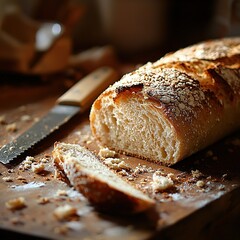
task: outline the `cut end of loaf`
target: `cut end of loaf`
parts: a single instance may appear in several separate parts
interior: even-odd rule
[[[118,94],[117,98],[113,99],[110,94],[109,96],[106,95],[95,102],[94,110],[92,110],[90,116],[91,127],[93,133],[103,145],[118,151],[123,152],[129,155],[146,159],[166,165],[171,165],[177,162],[181,153],[180,141],[176,137],[175,130],[167,119],[160,111],[156,111],[156,105],[153,100],[149,100],[139,97],[137,92],[129,94],[127,91]],[[102,107],[98,107],[99,103]],[[128,95],[132,95],[129,98]]]

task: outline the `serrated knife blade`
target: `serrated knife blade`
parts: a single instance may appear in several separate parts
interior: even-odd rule
[[[2,163],[6,164],[13,160],[29,149],[37,143],[49,135],[54,131],[65,123],[72,117],[80,111],[80,107],[76,106],[71,106],[57,105],[45,116],[32,127],[17,138],[17,139],[2,147],[0,151],[0,159]]]
[[[34,145],[42,140],[60,127],[67,122],[74,116],[79,113],[80,113],[89,108],[98,95],[117,79],[118,75],[114,69],[107,67],[103,67],[96,70],[81,80],[57,100],[56,105],[42,118],[17,138],[11,142],[3,146],[0,150],[0,160],[3,164],[7,164],[16,159],[22,154],[34,146]]]

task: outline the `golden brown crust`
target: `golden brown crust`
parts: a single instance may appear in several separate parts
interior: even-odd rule
[[[155,108],[155,112],[159,112],[159,117],[171,125],[172,137],[180,142],[178,156],[172,158],[167,162],[161,159],[151,159],[168,165],[176,162],[211,144],[240,127],[240,38],[227,38],[225,39],[213,40],[194,45],[189,47],[167,55],[154,63],[148,63],[132,73],[127,74],[119,81],[105,91],[96,101],[93,105],[90,116],[91,127],[94,135],[104,144],[111,148],[131,154],[139,156],[135,150],[123,149],[111,145],[112,139],[106,140],[107,134],[101,135],[96,126],[99,125],[96,121],[101,121],[98,116],[102,108],[111,103],[113,109],[123,106],[134,99],[142,104],[148,104],[149,108]],[[155,136],[154,139],[161,141],[161,136]]]
[[[233,37],[231,38],[225,38],[205,41],[179,50],[173,53],[167,54],[154,64],[157,65],[169,62],[183,62],[188,61],[203,60],[220,63],[224,65],[229,65],[229,66],[237,64],[236,68],[239,67],[240,48],[239,44],[240,40],[240,37]]]

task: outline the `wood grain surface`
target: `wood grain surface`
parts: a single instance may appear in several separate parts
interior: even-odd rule
[[[30,239],[35,238],[58,239],[124,239],[128,240],[159,239],[240,239],[240,233],[239,225],[240,205],[240,132],[237,132],[217,143],[187,159],[169,168],[132,157],[118,155],[133,169],[140,166],[149,169],[161,171],[165,175],[171,172],[174,183],[174,188],[150,195],[157,201],[156,211],[148,212],[134,216],[119,216],[107,215],[96,211],[81,194],[77,192],[70,186],[56,178],[51,156],[54,142],[59,141],[70,143],[77,143],[85,146],[94,152],[98,153],[98,146],[91,135],[88,117],[88,112],[82,115],[78,115],[55,133],[45,139],[24,155],[14,164],[6,166],[0,163],[0,229],[7,239]],[[54,105],[56,100],[66,89],[66,85],[62,80],[56,79],[50,83],[23,84],[14,82],[9,84],[1,83],[0,110],[1,121],[0,126],[0,146],[12,141],[42,116]],[[130,178],[123,177],[126,181],[130,181],[139,189],[150,189],[152,176],[151,171],[142,171]],[[21,162],[28,156],[33,156],[38,163],[44,158],[45,171],[38,174],[29,169],[23,170]],[[77,215],[65,220],[59,221],[54,215],[54,209],[68,204],[77,208]],[[6,208],[5,204],[8,200],[24,196],[27,205],[23,209],[13,211]],[[10,128],[8,124],[15,124],[16,130]],[[64,190],[66,194],[62,196],[58,190]],[[196,175],[198,169],[201,174]]]

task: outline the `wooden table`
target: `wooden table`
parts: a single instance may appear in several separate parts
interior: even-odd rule
[[[95,211],[85,198],[65,183],[54,177],[54,168],[52,164],[51,153],[55,141],[61,141],[81,144],[93,151],[97,151],[97,144],[91,136],[87,112],[83,115],[78,115],[55,133],[38,144],[19,160],[23,160],[26,156],[34,156],[36,161],[40,161],[45,157],[45,172],[37,174],[30,170],[21,170],[21,164],[9,166],[0,165],[0,227],[7,239],[29,239],[34,237],[52,239],[124,239],[128,240],[155,239],[240,239],[239,217],[240,209],[240,131],[234,134],[199,153],[169,168],[135,158],[122,155],[119,156],[134,169],[138,165],[162,171],[165,175],[173,172],[174,188],[153,195],[157,202],[155,215],[145,214],[124,217],[107,215]],[[0,83],[1,92],[0,101],[0,116],[5,116],[5,122],[0,124],[0,147],[14,139],[23,132],[48,111],[54,104],[56,99],[67,89],[65,80],[57,77],[49,82],[38,81],[34,82],[18,82]],[[66,204],[70,204],[78,209],[78,216],[66,221],[58,221],[53,213],[56,208]],[[26,201],[26,207],[20,210],[12,211],[5,207],[5,203],[9,200],[18,197],[24,197]],[[143,187],[149,187],[152,173],[141,173],[130,182],[139,188],[142,178],[149,179]],[[16,131],[7,130],[7,125],[16,122]],[[67,191],[65,196],[59,195],[59,190]],[[198,186],[197,181],[203,181],[204,186]],[[201,176],[197,176],[196,170],[200,170]],[[40,203],[43,197],[49,201]],[[10,177],[10,182],[6,181],[6,177]]]

